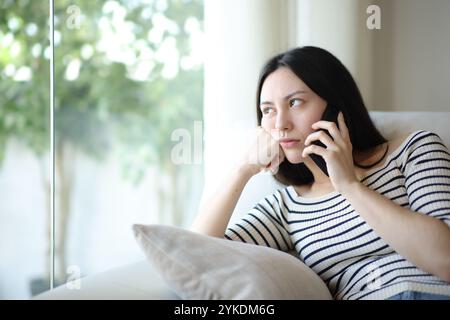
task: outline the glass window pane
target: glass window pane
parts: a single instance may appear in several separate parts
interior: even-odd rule
[[[49,131],[49,78],[48,1],[21,1],[0,1],[0,191],[1,195],[0,206],[0,299],[25,299],[48,288],[50,259],[49,251],[50,241],[49,236],[50,232],[49,213],[50,209]]]
[[[144,258],[130,230],[133,223],[162,223],[184,226],[190,223],[198,204],[203,185],[201,160],[203,97],[203,67],[201,53],[203,22],[203,5],[201,1],[55,1],[55,61],[56,107],[55,111],[56,149],[56,285],[65,282],[68,277],[85,276]]]

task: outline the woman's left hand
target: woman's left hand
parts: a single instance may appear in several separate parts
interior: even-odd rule
[[[336,191],[341,192],[351,185],[359,181],[356,175],[353,162],[352,146],[347,126],[346,126],[342,112],[339,112],[338,119],[339,129],[334,122],[320,120],[312,125],[313,130],[325,129],[331,134],[332,138],[323,131],[317,131],[310,134],[305,141],[305,147],[301,156],[305,157],[312,153],[322,156],[326,163],[329,176],[332,183]],[[316,140],[320,140],[327,148],[324,148],[310,143]]]

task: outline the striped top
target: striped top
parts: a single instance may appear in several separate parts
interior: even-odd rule
[[[416,267],[395,251],[366,223],[343,196],[336,191],[321,197],[312,198],[299,196],[293,186],[288,186],[264,198],[240,220],[227,228],[225,235],[227,239],[263,245],[286,251],[295,250],[301,260],[320,276],[327,286],[335,299],[385,299],[401,292],[410,290],[438,294],[450,295],[450,284]],[[441,220],[450,226],[450,153],[439,136],[432,132],[420,130],[410,134],[395,151],[388,155],[384,165],[369,171],[360,182],[403,207],[409,208],[417,213],[431,216]]]

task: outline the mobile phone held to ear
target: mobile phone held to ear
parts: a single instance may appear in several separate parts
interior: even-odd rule
[[[327,106],[322,116],[322,120],[334,122],[339,127],[337,120],[338,115],[339,111],[337,108],[331,105],[327,105]],[[315,154],[310,154],[311,159],[315,162],[318,167],[328,176],[329,176],[325,160],[319,155]],[[326,147],[321,141],[317,140],[316,140],[311,142],[311,143],[321,147],[326,148]],[[317,131],[324,131],[331,137],[332,137],[330,133],[326,130],[324,129],[320,129]]]

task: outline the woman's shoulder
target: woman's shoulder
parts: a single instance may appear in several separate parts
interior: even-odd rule
[[[409,147],[417,147],[417,146],[432,142],[438,142],[442,143],[442,139],[436,132],[428,130],[421,129],[415,130],[398,136],[398,137],[393,139],[394,142],[400,146],[400,145],[404,144]]]
[[[411,133],[402,136],[397,139],[396,142],[398,145],[396,152],[400,157],[402,164],[401,166],[404,167],[413,160],[418,161],[424,156],[430,156],[430,153],[439,152],[444,152],[448,153],[448,148],[444,142],[441,138],[436,132],[428,130],[417,130],[409,132]]]
[[[426,143],[429,143],[433,141],[443,141],[438,134],[434,132],[429,130],[420,129],[418,130],[414,130],[404,133],[399,134],[395,136],[389,140],[390,150],[394,151],[398,149],[401,153],[417,147]]]

